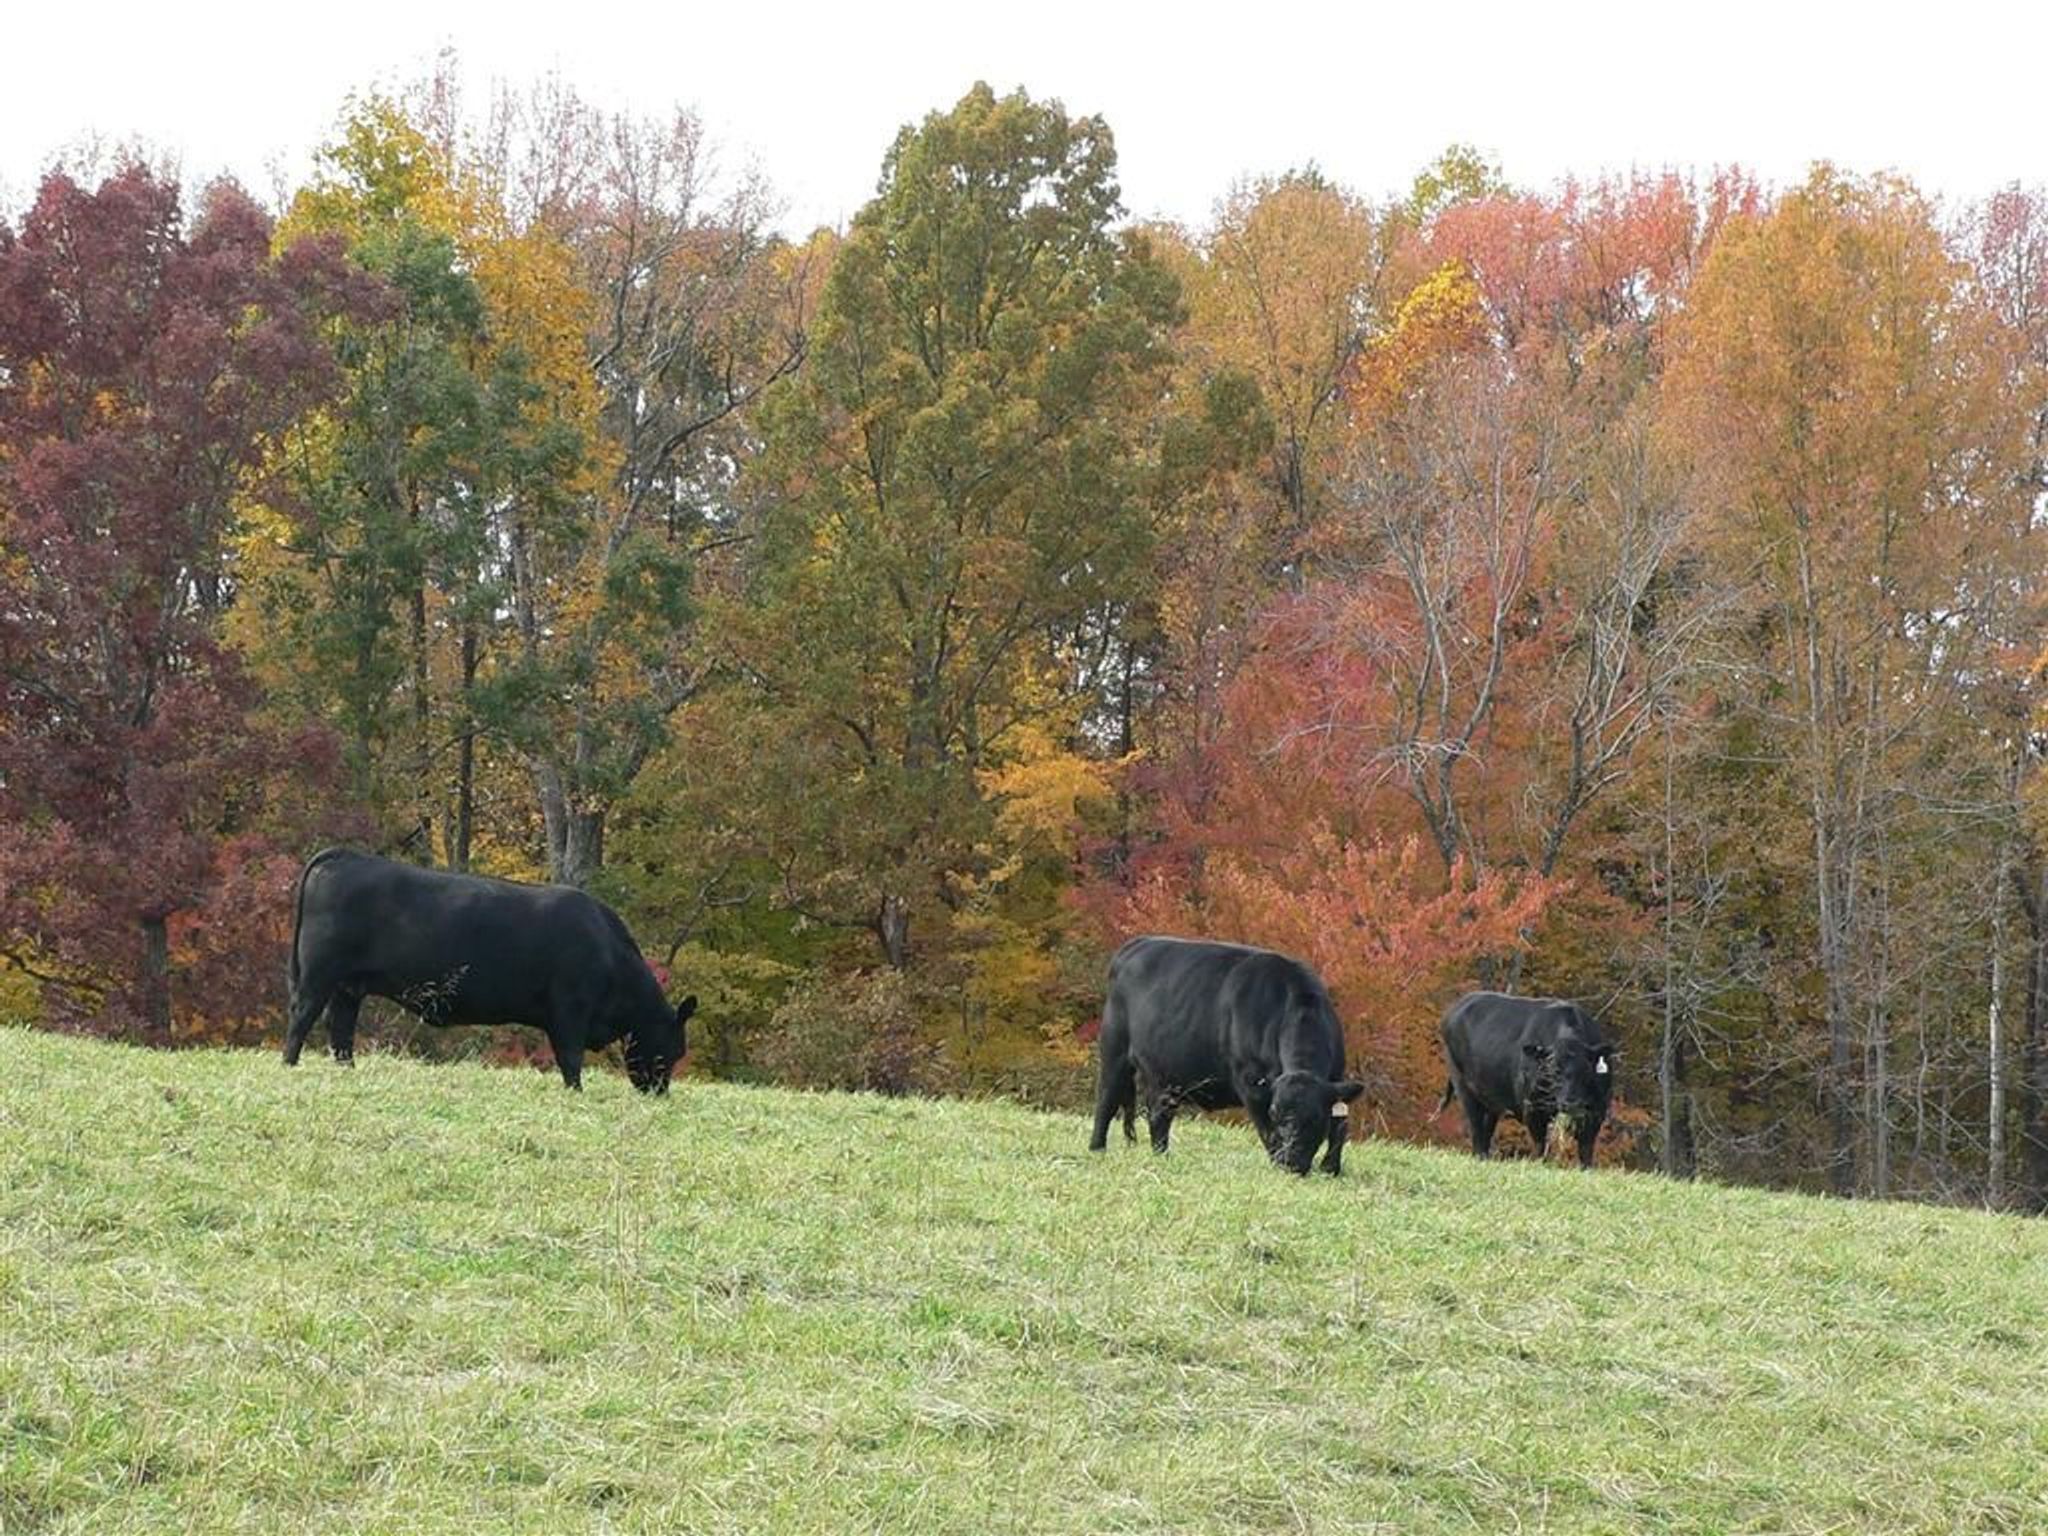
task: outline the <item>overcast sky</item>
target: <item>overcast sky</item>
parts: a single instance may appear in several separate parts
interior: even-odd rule
[[[2011,180],[2048,181],[2043,72],[2048,66],[2048,2],[1960,0],[1935,7],[1729,0],[1721,4],[1304,4],[1274,0],[1216,7],[1034,0],[999,5],[898,0],[580,5],[367,0],[337,5],[102,3],[12,5],[0,12],[0,208],[18,210],[50,156],[87,136],[142,141],[177,154],[191,182],[227,169],[261,195],[299,179],[350,91],[420,76],[444,45],[458,51],[471,90],[557,71],[596,103],[651,111],[692,104],[732,162],[755,161],[781,189],[791,230],[844,221],[871,194],[882,154],[899,125],[954,102],[976,78],[1106,116],[1117,138],[1125,200],[1132,212],[1199,222],[1234,179],[1310,162],[1370,197],[1394,192],[1449,142],[1472,142],[1498,159],[1512,181],[1539,184],[1613,168],[1741,164],[1781,184],[1821,157],[1857,170],[1897,169],[1946,198],[1971,198]]]

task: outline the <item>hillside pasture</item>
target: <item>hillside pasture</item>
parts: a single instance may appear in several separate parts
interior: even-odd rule
[[[231,1050],[168,1054],[0,1028],[0,1533],[111,1536],[148,1532],[2023,1532],[2048,1528],[2048,1225],[1924,1206],[1847,1203],[1471,1158],[1374,1141],[1352,1146],[1342,1181],[1279,1175],[1243,1126],[1188,1122],[1167,1159],[1121,1142],[1091,1158],[1083,1120],[993,1104],[810,1095],[683,1081],[668,1100],[644,1101],[609,1071],[573,1096],[539,1073],[368,1057],[352,1072]]]

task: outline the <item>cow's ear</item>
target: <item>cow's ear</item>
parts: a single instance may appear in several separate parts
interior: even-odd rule
[[[696,996],[692,994],[685,997],[678,1005],[676,1011],[676,1017],[678,1024],[686,1022],[694,1013],[698,1005]]]
[[[1360,1080],[1347,1079],[1335,1083],[1337,1100],[1347,1103],[1354,1101],[1363,1094],[1365,1086]]]

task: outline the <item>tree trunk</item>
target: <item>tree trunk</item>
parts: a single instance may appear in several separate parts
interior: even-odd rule
[[[1889,1197],[1891,1170],[1888,1057],[1890,1049],[1888,1012],[1881,989],[1870,1006],[1870,1026],[1868,1107],[1871,1143],[1870,1170],[1870,1193],[1880,1199]]]
[[[1696,1176],[1698,1159],[1689,1082],[1686,1037],[1682,1029],[1673,1041],[1671,1063],[1671,1118],[1666,1130],[1670,1150],[1671,1176],[1688,1180]]]
[[[414,774],[415,834],[432,860],[432,806],[436,798],[432,790],[432,759],[430,737],[430,677],[425,584],[421,582],[411,593],[411,666],[415,736],[414,753]]]
[[[1135,749],[1134,646],[1127,634],[1122,645],[1119,713],[1118,758],[1128,764]],[[1133,809],[1129,774],[1119,773],[1117,777],[1117,805],[1116,832],[1112,855],[1115,880],[1121,883],[1128,878],[1132,859]]]
[[[534,761],[532,766],[542,817],[550,880],[560,882],[568,851],[570,811],[564,781],[558,765],[550,760],[543,759]]]
[[[1817,927],[1829,1053],[1822,1094],[1828,1125],[1830,1186],[1837,1195],[1853,1195],[1857,1184],[1853,1097],[1854,1021],[1848,973],[1853,926],[1854,852],[1847,835],[1854,824],[1845,812],[1839,778],[1842,755],[1836,748],[1841,720],[1835,693],[1829,689],[1814,568],[1809,519],[1802,508],[1794,513],[1801,537],[1797,551],[1800,607],[1789,619],[1787,641],[1797,640],[1804,671],[1807,794],[1812,819]]]
[[[1870,1140],[1870,1193],[1880,1199],[1889,1197],[1891,1183],[1890,1064],[1891,1042],[1889,986],[1890,982],[1891,920],[1888,840],[1881,834],[1878,839],[1878,871],[1872,899],[1877,909],[1877,922],[1868,926],[1865,947],[1875,973],[1869,982],[1866,1110]]]
[[[1298,597],[1307,591],[1306,562],[1307,528],[1305,446],[1290,432],[1289,439],[1281,449],[1280,486],[1291,524],[1284,569],[1289,592]]]
[[[1685,1100],[1684,1055],[1678,1012],[1675,913],[1674,769],[1670,727],[1667,719],[1665,762],[1664,874],[1665,878],[1663,1017],[1659,1056],[1660,1168],[1667,1177],[1691,1179],[1694,1169],[1689,1103]]]
[[[2037,863],[2038,855],[2024,872],[2020,888],[2030,934],[2025,992],[2025,1012],[2018,1091],[2019,1098],[2021,1191],[2019,1203],[2032,1212],[2048,1212],[2048,866]]]
[[[475,815],[475,722],[473,708],[474,684],[479,662],[477,625],[473,618],[465,618],[462,628],[461,652],[464,729],[458,745],[458,771],[457,798],[450,850],[450,864],[453,869],[465,871],[470,867]]]
[[[143,1003],[146,1038],[153,1044],[167,1044],[171,1039],[172,1021],[170,963],[166,918],[160,914],[142,918],[144,941]]]
[[[585,889],[603,866],[606,813],[602,808],[588,809],[572,808],[568,820],[569,835],[561,877],[563,882]]]
[[[1828,1123],[1830,1185],[1836,1194],[1846,1196],[1855,1193],[1857,1173],[1852,1113],[1852,1030],[1845,965],[1845,936],[1838,929],[1842,901],[1834,888],[1832,849],[1822,805],[1815,805],[1816,897],[1829,1055],[1824,1096]]]
[[[2001,839],[1992,889],[1992,935],[1987,1033],[1987,1063],[1989,1083],[1987,1205],[1995,1210],[2005,1205],[2006,1159],[2005,1128],[2006,1105],[2005,1052],[2002,1000],[2004,983],[2005,903],[2009,844]]]
[[[559,763],[540,759],[533,767],[547,844],[549,880],[585,889],[602,866],[606,811],[601,808],[586,809],[575,806]]]
[[[883,897],[875,922],[875,929],[889,965],[899,971],[908,967],[910,912],[907,902],[900,895],[890,894]]]

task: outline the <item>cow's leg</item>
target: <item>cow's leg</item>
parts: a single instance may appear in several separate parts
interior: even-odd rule
[[[1240,1090],[1241,1102],[1263,1145],[1270,1155],[1274,1146],[1274,1129],[1270,1116],[1270,1097],[1263,1098],[1254,1090]]]
[[[353,1066],[354,1040],[359,1011],[363,998],[360,994],[337,993],[328,1010],[328,1031],[330,1047],[334,1059],[339,1065]]]
[[[550,1030],[550,1039],[557,1066],[566,1085],[570,1090],[581,1091],[581,1080],[585,1051],[580,1035],[567,1029]]]
[[[1462,1109],[1467,1121],[1473,1152],[1480,1158],[1490,1158],[1493,1139],[1499,1116],[1479,1102],[1473,1094],[1461,1087],[1460,1096]]]
[[[1129,1033],[1122,1000],[1113,988],[1105,1001],[1098,1043],[1098,1088],[1096,1108],[1089,1144],[1090,1151],[1101,1151],[1106,1147],[1108,1126],[1120,1109],[1124,1115],[1128,1138],[1135,1097],[1136,1065],[1129,1054]]]
[[[1177,1109],[1176,1101],[1171,1093],[1160,1093],[1153,1097],[1148,1105],[1148,1118],[1152,1147],[1155,1153],[1164,1154],[1169,1150],[1170,1129]]]
[[[1127,1142],[1135,1143],[1136,1137],[1135,1127],[1137,1095],[1136,1075],[1133,1071],[1127,1077],[1121,1106],[1123,1130]]]
[[[1090,1151],[1102,1151],[1106,1146],[1109,1125],[1121,1109],[1125,1119],[1127,1136],[1131,1135],[1130,1125],[1135,1097],[1135,1075],[1133,1065],[1127,1057],[1120,1055],[1113,1059],[1105,1052],[1099,1064],[1097,1103],[1089,1146]]]
[[[1324,1172],[1334,1177],[1340,1176],[1343,1150],[1348,1138],[1349,1118],[1332,1118],[1327,1149],[1321,1165]]]
[[[1577,1137],[1578,1158],[1581,1169],[1591,1169],[1593,1165],[1595,1148],[1600,1127],[1596,1122],[1588,1129],[1581,1130]]]
[[[545,1025],[558,1069],[566,1086],[571,1090],[580,1091],[587,1039],[602,999],[570,984],[558,983],[551,993],[548,1019]]]
[[[1539,1161],[1548,1161],[1552,1118],[1550,1114],[1533,1110],[1524,1122]]]
[[[1475,1154],[1482,1159],[1490,1157],[1499,1116],[1492,1111],[1480,1109],[1470,1123],[1470,1133]]]
[[[329,994],[324,990],[303,984],[294,991],[289,1022],[283,1049],[283,1061],[286,1066],[297,1066],[306,1038],[328,1004]]]

